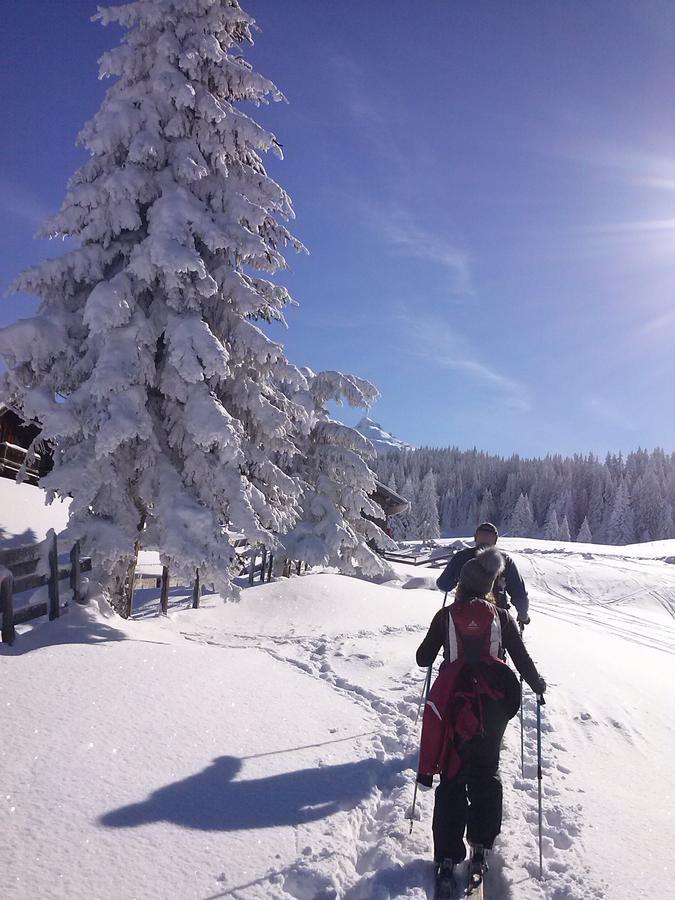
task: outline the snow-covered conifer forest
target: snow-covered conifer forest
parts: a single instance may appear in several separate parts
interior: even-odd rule
[[[55,496],[70,497],[70,534],[96,562],[100,581],[119,597],[137,544],[158,550],[171,571],[190,579],[198,568],[202,579],[230,597],[231,534],[279,551],[288,534],[289,550],[314,563],[333,564],[345,570],[379,575],[387,568],[365,542],[388,544],[386,536],[360,513],[379,514],[368,494],[373,491],[372,448],[358,433],[329,418],[328,401],[367,407],[378,396],[374,387],[361,379],[330,371],[315,373],[289,363],[281,345],[265,334],[265,322],[284,322],[284,309],[293,301],[286,288],[271,279],[286,267],[285,248],[304,249],[286,227],[294,214],[289,196],[266,172],[262,157],[269,151],[281,156],[280,142],[240,107],[284,99],[278,88],[252,68],[241,55],[252,39],[253,20],[231,0],[141,0],[99,10],[100,23],[122,25],[125,39],[100,60],[100,77],[111,82],[100,109],[78,136],[91,157],[72,177],[60,211],[44,228],[44,235],[76,239],[77,247],[21,275],[15,287],[40,297],[39,313],[0,331],[0,351],[9,369],[0,382],[0,397],[28,420],[37,422],[53,448],[54,468],[42,485]]]
[[[428,496],[422,490],[429,471],[434,475],[441,534],[448,535],[471,534],[478,521],[494,521],[506,535],[613,544],[629,544],[675,537],[673,514],[675,507],[675,455],[659,450],[651,451],[639,450],[623,456],[608,454],[604,461],[592,455],[568,457],[559,456],[531,459],[516,456],[505,458],[473,450],[465,451],[455,448],[422,448],[408,451],[392,450],[378,455],[376,470],[379,478],[412,503],[412,515],[391,520],[396,539],[416,539],[420,537],[417,522],[420,506],[428,506]]]

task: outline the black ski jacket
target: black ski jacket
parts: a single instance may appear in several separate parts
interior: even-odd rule
[[[505,609],[496,608],[500,618],[503,647],[509,655],[519,673],[534,692],[539,695],[545,691],[546,686],[526,648],[520,634],[519,629],[514,619]],[[450,606],[446,606],[435,614],[426,636],[417,650],[416,659],[418,666],[425,667],[431,666],[444,643],[445,628],[444,617],[450,614]]]
[[[528,617],[529,601],[525,585],[514,562],[507,554],[500,550],[505,566],[503,574],[498,578],[494,588],[498,607],[504,609],[508,609],[508,595],[520,618],[527,622]],[[460,551],[454,554],[446,568],[437,580],[437,586],[441,591],[448,592],[454,589],[459,581],[461,570],[464,564],[475,557],[478,548],[472,547]]]

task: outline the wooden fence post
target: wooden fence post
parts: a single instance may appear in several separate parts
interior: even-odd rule
[[[274,558],[274,554],[270,551],[268,564],[267,579],[268,583],[271,581],[273,568]]]
[[[48,533],[47,539],[50,543],[48,554],[49,568],[49,581],[48,585],[49,605],[49,620],[52,621],[60,616],[59,588],[58,555],[57,539],[54,530],[50,529]]]
[[[167,566],[163,566],[162,571],[161,582],[160,605],[161,614],[166,616],[168,613],[168,601],[169,579],[169,571]]]
[[[86,602],[82,597],[81,580],[80,551],[80,544],[78,540],[73,546],[70,552],[71,569],[70,576],[70,585],[73,592],[73,600],[75,603],[82,604]]]
[[[260,581],[262,584],[265,580],[266,563],[267,555],[267,549],[263,545],[261,553],[261,566]]]
[[[12,644],[15,639],[14,614],[13,611],[13,578],[8,572],[0,581],[0,612],[2,615],[2,621],[1,638],[4,643]]]
[[[133,609],[133,601],[138,554],[140,549],[140,542],[136,541],[134,545],[134,557],[128,569],[127,581],[126,612],[125,618],[131,618]]]
[[[256,547],[252,546],[250,550],[250,560],[249,575],[248,579],[249,585],[253,585],[254,579],[255,567],[255,563],[257,552]]]
[[[193,589],[193,597],[192,608],[195,609],[199,608],[201,590],[199,569],[197,569]]]

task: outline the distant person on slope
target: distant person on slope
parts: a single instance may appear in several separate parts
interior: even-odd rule
[[[517,621],[521,628],[530,623],[529,612],[529,600],[524,582],[513,560],[506,553],[501,553],[504,561],[504,570],[496,580],[493,592],[493,598],[498,608],[509,609],[507,595],[517,612]],[[459,582],[461,570],[465,563],[474,557],[483,548],[496,545],[499,536],[496,526],[488,521],[478,526],[474,535],[475,547],[462,550],[455,554],[436,582],[439,589],[445,592],[453,590]]]
[[[453,868],[466,857],[464,832],[472,849],[469,870],[470,884],[482,881],[487,855],[501,829],[502,813],[502,786],[498,772],[501,742],[508,721],[519,710],[521,687],[516,675],[503,660],[503,650],[508,653],[519,673],[538,696],[544,693],[546,685],[526,649],[515,621],[510,614],[487,599],[504,570],[505,560],[495,547],[480,549],[461,569],[454,602],[437,612],[416,655],[417,664],[426,667],[432,666],[440,648],[444,647],[444,662],[427,698],[424,714],[417,781],[420,788],[432,788],[434,775],[439,774],[441,780],[436,790],[433,820],[434,857],[438,882],[437,897],[451,897],[454,886]]]

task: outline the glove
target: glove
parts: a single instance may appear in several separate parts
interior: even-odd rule
[[[523,614],[519,613],[517,617],[517,622],[520,627],[521,631],[523,630],[526,625],[530,624],[531,620],[527,613]]]
[[[538,685],[535,691],[536,695],[542,695],[546,692],[547,686],[546,681],[541,677]]]
[[[417,778],[418,790],[423,791],[427,791],[433,789],[433,776],[424,774],[418,773]]]

